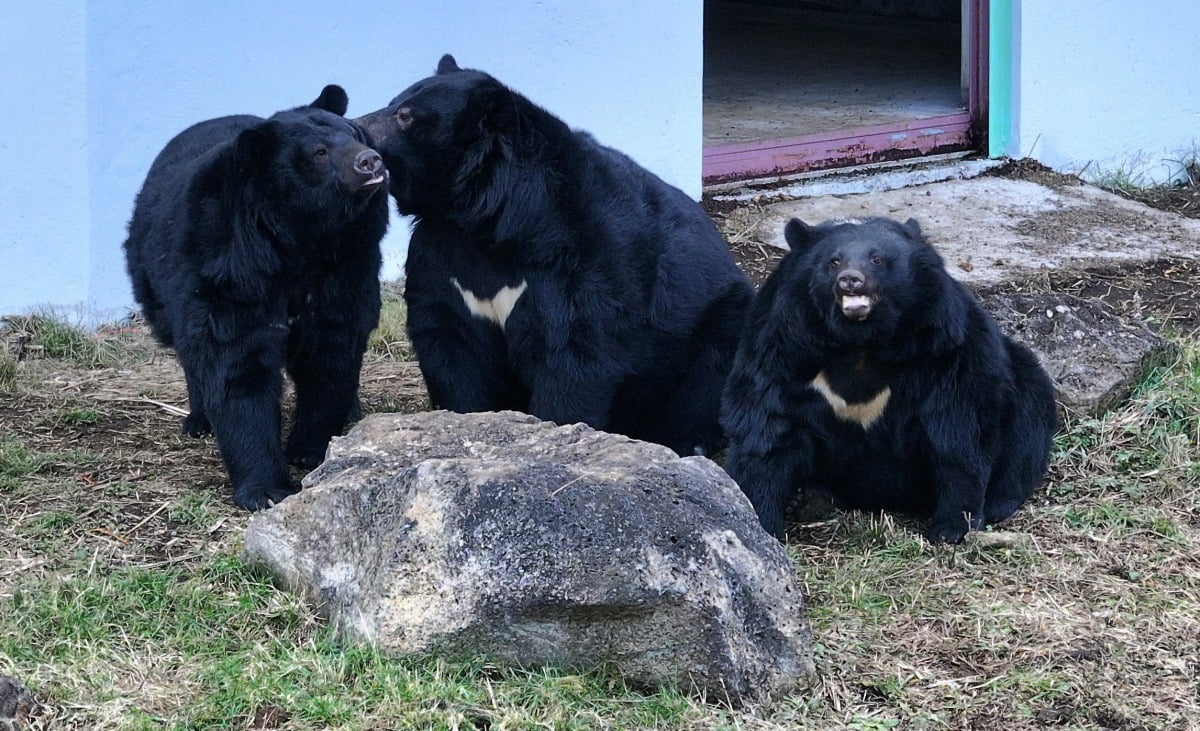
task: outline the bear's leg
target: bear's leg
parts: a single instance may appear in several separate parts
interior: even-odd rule
[[[544,420],[558,424],[585,423],[596,429],[605,430],[610,428],[613,406],[621,377],[607,366],[616,365],[615,361],[602,362],[599,358],[586,357],[568,343],[544,355],[540,363],[533,367],[528,412]]]
[[[751,328],[753,338],[743,339],[723,390],[720,414],[720,424],[728,441],[724,467],[750,500],[764,529],[776,537],[782,536],[786,508],[797,490],[805,488],[815,479],[816,452],[812,434],[804,430],[804,424],[817,417],[789,396],[785,383],[792,373],[780,355],[790,344],[781,339],[765,338],[766,328]]]
[[[509,366],[504,332],[494,323],[472,317],[461,301],[461,296],[454,292],[459,301],[436,297],[425,288],[414,294],[414,282],[409,282],[405,297],[408,308],[408,331],[433,408],[465,413],[510,409],[524,411],[528,409],[528,398]],[[439,293],[450,289],[448,284]]]
[[[197,384],[197,377],[189,372],[186,366],[184,370],[188,394],[189,412],[182,422],[182,433],[191,437],[200,437],[212,434],[212,427],[204,411],[204,398]]]
[[[187,365],[186,370],[196,375],[195,392],[202,395],[203,401],[201,412],[207,416],[234,489],[233,502],[248,510],[263,509],[297,491],[292,484],[280,443],[280,398],[282,387],[282,344],[250,332],[225,342],[181,343],[179,356]]]
[[[622,411],[631,414],[622,420],[630,420],[648,435],[635,435],[670,447],[681,455],[712,455],[721,449],[725,441],[719,418],[724,388],[734,361],[746,311],[751,296],[749,291],[733,285],[707,305],[703,316],[697,319],[687,339],[679,341],[678,350],[667,349],[683,355],[680,360],[655,364],[662,380],[654,386],[664,397],[655,396],[663,404],[650,409],[645,402],[622,405]]]
[[[1012,516],[1017,510],[1032,494],[1040,477],[1040,472],[1035,476],[1028,460],[1032,455],[1015,454],[1010,457],[1006,455],[998,462],[996,472],[988,487],[984,507],[984,523],[989,524],[1002,522]]]
[[[961,543],[968,532],[983,526],[985,492],[991,476],[995,450],[984,446],[996,429],[981,433],[996,417],[990,413],[986,419],[980,415],[979,405],[968,397],[973,394],[988,394],[996,385],[969,380],[939,383],[923,403],[918,421],[923,429],[919,434],[912,433],[906,450],[910,450],[916,485],[924,476],[933,506],[932,516],[926,536],[931,544]]]
[[[322,462],[331,437],[340,434],[350,419],[358,412],[358,390],[365,338],[346,337],[351,334],[342,328],[315,333],[288,365],[288,372],[295,386],[296,400],[292,426],[284,452],[288,463],[310,470]]]
[[[936,494],[933,513],[926,536],[930,543],[936,544],[947,543],[954,544],[961,543],[970,530],[976,530],[983,526],[985,488],[988,477],[987,470],[982,468],[979,460],[962,460],[943,456],[934,464],[932,480]]]
[[[466,325],[455,325],[432,337],[429,331],[412,330],[410,336],[432,407],[463,413],[505,410],[527,411],[528,399],[508,364],[502,337],[492,337],[471,332],[473,328]]]
[[[1013,366],[1016,398],[1009,405],[1012,415],[1001,437],[1004,441],[998,456],[988,488],[984,507],[986,523],[996,523],[1007,519],[1030,497],[1044,477],[1057,424],[1053,385],[1038,364],[1035,356],[1023,346],[1008,340],[1006,343]]]
[[[287,370],[295,386],[296,404],[284,454],[288,463],[311,470],[322,462],[330,439],[343,431],[349,421],[361,417],[358,393],[362,361],[370,333],[379,323],[381,299],[376,260],[368,255],[343,259],[338,267],[330,267],[304,294],[305,305],[293,319],[289,332]]]
[[[643,428],[629,431],[634,436],[668,446],[682,456],[701,455],[711,456],[722,447],[723,438],[718,418],[723,385],[728,372],[730,355],[711,345],[690,362],[686,371],[680,374],[669,383],[670,392],[665,403],[648,410],[645,403],[628,405],[625,410],[635,410],[642,421]]]
[[[812,471],[805,467],[811,455],[797,445],[759,450],[748,450],[739,445],[731,445],[727,452],[724,467],[727,472],[738,484],[749,499],[765,531],[780,539],[784,532],[786,508],[801,486],[803,475]]]

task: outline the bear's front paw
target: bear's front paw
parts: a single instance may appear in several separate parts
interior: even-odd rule
[[[193,410],[183,419],[181,432],[190,437],[202,437],[212,434],[212,428],[207,416],[201,411],[197,410]]]
[[[959,521],[948,523],[942,523],[931,525],[926,534],[927,540],[932,544],[958,544],[963,542],[968,531],[965,521]]]
[[[325,449],[307,448],[289,445],[284,454],[288,464],[307,470],[312,470],[324,461]]]
[[[299,488],[289,483],[267,487],[260,485],[245,485],[235,489],[233,499],[236,504],[245,509],[252,512],[267,508],[280,502],[287,497],[298,492]]]
[[[757,511],[760,524],[765,531],[782,542],[785,534],[785,523],[783,510],[774,506],[764,506]]]

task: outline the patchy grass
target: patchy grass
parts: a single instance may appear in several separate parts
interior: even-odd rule
[[[140,325],[134,321],[101,327],[97,332],[90,332],[82,326],[72,323],[53,310],[48,309],[21,316],[10,316],[0,319],[0,332],[20,342],[21,357],[47,358],[83,368],[95,368],[121,366],[148,357],[152,350],[150,343],[144,338]]]
[[[402,294],[402,285],[395,283],[385,283],[382,292],[382,305],[379,326],[371,333],[368,343],[368,355],[400,361],[408,361],[413,359],[414,355],[407,337],[407,313]]]
[[[1178,179],[1173,182],[1149,181],[1125,168],[1102,172],[1097,178],[1095,184],[1110,191],[1160,209],[1170,211],[1193,218],[1200,218],[1200,152],[1194,149],[1179,159],[1166,160],[1170,167],[1179,171]]]
[[[38,720],[40,727],[241,729],[248,728],[475,728],[481,724],[555,728],[591,728],[602,713],[588,707],[597,699],[608,698],[599,708],[617,728],[651,728],[665,717],[698,713],[699,709],[678,696],[641,697],[600,676],[523,672],[480,665],[450,665],[430,658],[395,662],[367,648],[340,647],[308,607],[245,570],[236,560],[224,553],[191,567],[120,567],[107,572],[81,571],[70,576],[28,579],[15,585],[4,620],[25,629],[0,639],[1,671],[27,668],[23,680],[36,689],[45,708]]]
[[[16,389],[19,382],[20,374],[19,365],[16,359],[14,358],[5,351],[0,350],[0,395],[13,393]]]
[[[482,663],[450,664],[434,658],[388,659],[368,648],[340,646],[314,610],[243,567],[236,558],[247,515],[234,508],[213,442],[182,437],[175,409],[185,400],[179,367],[141,335],[113,357],[120,367],[97,364],[85,344],[21,365],[20,398],[0,398],[0,602],[0,672],[21,678],[41,703],[33,729],[381,729],[385,728],[724,729],[972,729],[977,728],[1200,729],[1200,492],[1200,337],[1181,334],[1179,358],[1150,374],[1128,403],[1102,418],[1070,418],[1057,437],[1047,486],[1007,524],[956,547],[930,547],[921,536],[921,524],[900,516],[832,512],[793,527],[787,542],[809,605],[818,673],[803,691],[768,705],[733,711],[667,691],[650,694],[625,687],[609,674],[504,669]],[[363,372],[363,401],[367,411],[425,408],[415,367],[388,354],[409,352],[397,325],[393,348],[376,349]]]

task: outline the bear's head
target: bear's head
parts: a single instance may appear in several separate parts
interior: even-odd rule
[[[497,154],[503,154],[503,130],[510,125],[518,95],[484,72],[459,68],[454,58],[447,53],[439,62],[436,74],[416,82],[398,95],[386,107],[356,119],[368,132],[391,174],[391,191],[401,213],[427,216],[445,213],[454,208],[464,189],[486,185],[486,164]]]
[[[329,84],[311,104],[283,111],[240,132],[234,143],[232,162],[236,167],[236,174],[257,204],[268,201],[271,205],[259,205],[259,209],[275,211],[276,221],[264,222],[280,234],[311,239],[341,228],[358,218],[371,206],[386,205],[388,173],[379,154],[367,144],[367,134],[360,126],[344,117],[348,102],[346,92],[339,86]]]
[[[942,259],[925,239],[917,222],[912,218],[903,224],[887,218],[828,222],[811,226],[794,217],[785,227],[785,238],[801,266],[796,270],[805,280],[794,284],[804,290],[819,319],[834,337],[852,343],[893,338],[903,328],[917,326],[931,303],[928,298],[941,291],[936,280],[943,272]]]

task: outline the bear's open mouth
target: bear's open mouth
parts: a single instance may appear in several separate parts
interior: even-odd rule
[[[842,313],[847,319],[859,321],[866,319],[870,314],[873,302],[869,296],[863,295],[843,295],[840,299],[840,304]]]
[[[369,179],[362,182],[359,189],[360,193],[371,193],[387,183],[388,179],[388,174],[386,168],[381,168],[381,170]]]

